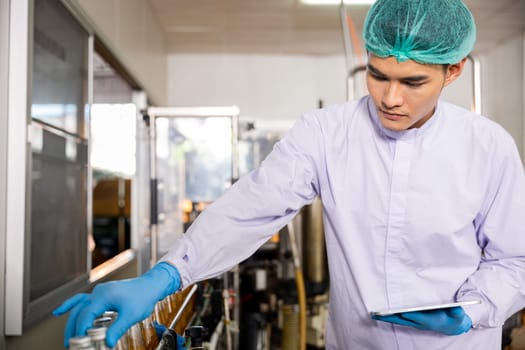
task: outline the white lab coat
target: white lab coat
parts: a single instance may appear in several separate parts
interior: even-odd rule
[[[306,204],[319,195],[324,206],[324,224],[331,282],[327,349],[408,350],[455,349],[500,350],[501,326],[507,317],[525,306],[525,230],[522,217],[525,213],[525,179],[522,165],[512,137],[494,122],[456,106],[440,101],[433,116],[420,128],[397,132],[382,128],[370,97],[359,100],[315,111],[304,116],[275,147],[259,168],[241,179],[225,194],[203,212],[189,230],[162,259],[179,268],[184,286],[220,274],[251,255]],[[480,299],[482,304],[464,308],[473,321],[474,329],[460,336],[448,336],[372,320],[370,311],[448,301]]]

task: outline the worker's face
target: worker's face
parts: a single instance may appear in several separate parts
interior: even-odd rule
[[[431,117],[443,87],[455,80],[461,73],[466,59],[457,64],[449,65],[445,70],[443,65],[421,64],[411,60],[399,62],[393,57],[381,58],[369,53],[367,76],[367,84],[369,92],[375,104],[381,124],[386,128],[397,131],[420,127]]]

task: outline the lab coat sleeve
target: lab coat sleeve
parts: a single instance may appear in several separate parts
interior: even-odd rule
[[[321,131],[315,116],[306,116],[299,120],[289,132],[275,145],[273,150],[257,169],[243,177],[238,181],[221,197],[205,209],[182,237],[178,239],[168,252],[161,260],[172,264],[179,270],[183,287],[201,280],[207,279],[227,271],[237,264],[250,256],[275,233],[292,219],[304,205],[311,203],[318,193],[317,167],[320,157]]]
[[[494,149],[499,155],[490,170],[496,175],[491,178],[483,207],[474,222],[478,235],[478,243],[482,249],[482,257],[478,268],[461,287],[457,294],[457,300],[466,300],[479,299],[483,301],[481,305],[466,306],[465,310],[472,319],[474,328],[481,327],[494,327],[501,326],[508,317],[525,306],[525,234],[523,217],[525,213],[525,180],[522,163],[515,145],[510,136],[506,135],[502,143]]]

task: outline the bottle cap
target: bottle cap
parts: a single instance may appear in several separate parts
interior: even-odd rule
[[[71,348],[71,346],[82,347],[90,345],[91,345],[91,338],[87,336],[76,336],[78,337],[73,337],[69,339],[69,344]]]
[[[113,318],[104,316],[105,317],[100,317],[94,320],[93,323],[93,327],[98,328],[102,327],[106,327],[110,325],[113,321]]]
[[[105,327],[99,327],[95,328],[92,328],[87,330],[87,332],[90,338],[94,341],[104,340],[106,337],[107,328]]]
[[[115,311],[105,311],[102,315],[102,317],[111,317],[114,321],[118,315],[119,314]]]

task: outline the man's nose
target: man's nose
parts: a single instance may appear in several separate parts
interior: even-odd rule
[[[402,88],[398,82],[393,81],[388,83],[386,88],[383,94],[382,103],[386,109],[390,109],[401,106],[403,103]]]

